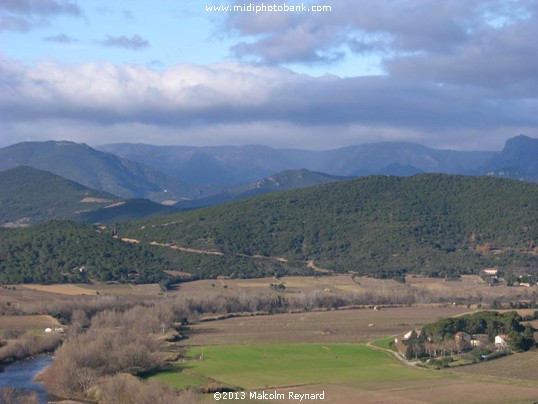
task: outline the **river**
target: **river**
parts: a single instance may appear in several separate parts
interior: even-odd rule
[[[12,387],[30,389],[35,391],[38,393],[40,403],[46,403],[52,398],[46,391],[41,383],[35,383],[34,380],[35,376],[43,370],[47,366],[52,363],[52,358],[48,356],[39,356],[34,358],[20,361],[7,366],[0,373],[0,387],[4,387],[8,386]]]

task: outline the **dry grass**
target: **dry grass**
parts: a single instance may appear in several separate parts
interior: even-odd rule
[[[96,294],[95,290],[90,290],[83,286],[71,284],[58,284],[48,285],[30,284],[25,285],[20,287],[28,290],[41,291],[45,292],[61,294],[66,295],[89,295]]]
[[[353,404],[359,403],[364,404],[391,403],[406,404],[443,403],[447,404],[456,403],[532,403],[538,396],[538,388],[517,386],[500,383],[492,383],[476,380],[466,380],[459,377],[450,377],[452,378],[427,379],[412,381],[383,383],[366,383],[359,381],[355,383],[329,384],[324,384],[301,386],[283,389],[278,389],[278,392],[286,394],[290,391],[298,393],[316,393],[325,392],[324,403]],[[286,400],[273,402],[291,402]]]
[[[43,330],[49,327],[59,327],[60,323],[55,319],[48,315],[26,315],[24,316],[0,316],[0,330]]]
[[[530,352],[520,353],[487,362],[452,369],[454,370],[463,373],[479,375],[486,375],[519,379],[537,381],[538,383],[538,351],[534,351]]]
[[[83,287],[87,290],[92,291],[101,295],[124,296],[134,295],[137,296],[151,296],[160,294],[161,292],[160,286],[157,284],[102,284],[98,285],[84,285]]]
[[[193,345],[259,344],[279,342],[280,344],[293,343],[361,343],[380,338],[405,332],[415,327],[419,327],[442,317],[458,315],[468,311],[462,308],[424,306],[420,307],[388,308],[377,311],[370,309],[348,310],[282,314],[267,316],[232,318],[224,320],[202,323],[193,326],[186,344]]]
[[[447,302],[461,300],[466,301],[471,298],[475,301],[492,301],[496,299],[508,301],[531,300],[534,288],[518,288],[503,286],[489,287],[480,277],[472,275],[462,277],[461,281],[447,281],[438,278],[416,277],[406,277],[406,283],[402,284],[392,280],[384,280],[362,277],[353,277],[348,274],[340,274],[332,276],[308,277],[284,277],[280,279],[271,278],[249,279],[226,279],[194,281],[179,285],[176,290],[185,296],[199,296],[203,294],[227,293],[234,294],[253,292],[257,294],[272,294],[271,284],[283,283],[287,294],[296,294],[329,290],[334,294],[354,294],[363,295],[369,293],[374,293],[379,296],[388,296],[395,297],[422,294],[422,303],[441,300]]]

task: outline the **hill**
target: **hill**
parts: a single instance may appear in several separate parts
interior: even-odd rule
[[[24,229],[0,229],[0,284],[27,283],[75,283],[97,281],[114,281],[142,283],[165,282],[169,277],[162,270],[173,268],[166,260],[154,253],[146,246],[123,242],[111,235],[109,231],[89,225],[61,221],[54,221]]]
[[[90,223],[111,223],[126,222],[132,220],[156,216],[163,216],[177,213],[177,209],[159,204],[146,199],[135,198],[130,199],[106,206],[102,208],[84,212],[80,212],[77,216],[75,220]]]
[[[217,205],[271,192],[285,190],[302,188],[321,184],[349,179],[349,177],[339,177],[317,172],[313,172],[305,169],[299,170],[290,170],[279,173],[245,185],[232,186],[230,191],[199,199],[187,201],[182,201],[175,205],[176,208],[181,208],[186,209]]]
[[[113,222],[129,220],[161,214],[171,214],[177,210],[146,200],[121,200],[112,194],[91,189],[80,184],[43,170],[39,170],[29,167],[23,166],[0,172],[0,226],[9,227],[18,227],[37,223],[53,219],[67,219],[90,222]]]
[[[214,262],[214,267],[200,269],[200,261],[184,262],[184,271],[198,273],[211,270],[213,274],[244,276],[233,264],[233,257],[255,256],[280,257],[272,263],[275,272],[286,272],[293,268],[305,268],[310,260],[319,267],[338,272],[350,271],[381,277],[394,277],[409,272],[450,277],[457,274],[474,273],[485,267],[494,266],[502,269],[525,268],[534,272],[538,266],[538,257],[533,247],[538,239],[538,185],[496,178],[423,174],[407,178],[382,176],[375,176],[264,195],[221,206],[183,213],[175,216],[128,224],[119,229],[121,236],[149,242],[169,243],[198,250],[220,252],[229,260],[227,264]]]
[[[28,166],[53,173],[72,180],[93,189],[104,191],[125,198],[143,197],[158,201],[187,197],[190,198],[196,195],[196,188],[169,177],[165,174],[136,162],[124,159],[109,153],[96,150],[86,145],[63,141],[49,141],[45,142],[23,142],[0,149],[0,170],[5,170],[21,166]]]
[[[74,217],[78,211],[97,209],[118,201],[119,198],[109,193],[94,190],[51,173],[24,166],[0,172],[0,225],[8,223],[19,224],[30,224],[57,218]]]

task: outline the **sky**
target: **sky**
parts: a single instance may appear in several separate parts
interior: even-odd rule
[[[150,0],[0,0],[0,147],[23,141],[68,140],[94,145],[123,142],[168,145],[202,146],[259,144],[280,148],[325,149],[387,141],[410,141],[436,148],[462,150],[500,150],[508,138],[521,134],[538,138],[538,0],[290,0],[284,1]]]

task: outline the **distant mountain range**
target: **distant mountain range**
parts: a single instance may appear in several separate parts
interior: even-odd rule
[[[98,146],[97,148],[141,163],[186,182],[201,184],[239,184],[253,181],[287,170],[305,169],[340,176],[360,176],[381,174],[401,176],[413,175],[419,173],[439,173],[473,175],[489,175],[529,181],[538,181],[538,139],[521,135],[508,140],[502,151],[460,151],[432,149],[419,144],[404,142],[386,142],[353,146],[324,151],[313,151],[293,149],[274,149],[264,146],[187,147],[183,146],[156,146],[140,144],[113,144]]]
[[[430,172],[473,174],[483,165],[495,156],[496,152],[465,152],[433,149],[414,143],[386,143],[381,143],[347,147],[325,151],[313,151],[293,149],[274,149],[264,146],[212,147],[203,147],[155,146],[139,144],[114,144],[99,146],[98,149],[139,162],[182,180],[204,184],[228,183],[235,184],[249,182],[287,170],[305,169],[340,176],[362,176],[388,172],[392,175],[408,175],[409,173]]]
[[[134,199],[122,200],[116,196],[106,192],[93,190],[80,184],[48,172],[24,166],[0,172],[0,226],[7,227],[19,227],[55,219],[66,219],[97,223],[117,222],[156,215],[176,213],[175,209],[142,199]]]
[[[92,148],[86,145],[66,141],[24,142],[0,149],[0,171],[25,165],[54,173],[96,190],[104,191],[122,198],[144,198],[181,208],[189,208],[219,204],[276,190],[299,188],[355,176],[378,175],[408,176],[422,173],[442,173],[472,175],[484,175],[538,182],[538,139],[521,135],[508,140],[503,150],[498,152],[484,151],[465,152],[433,149],[415,143],[389,142],[346,147],[327,151],[313,151],[293,149],[274,149],[264,146],[232,146],[212,147],[156,146],[137,144],[111,144]]]

